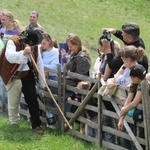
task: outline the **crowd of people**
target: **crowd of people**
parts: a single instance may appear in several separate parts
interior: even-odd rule
[[[31,11],[29,15],[29,25],[22,27],[19,21],[15,19],[13,13],[8,10],[2,10],[0,14],[0,46],[1,54],[0,58],[1,92],[1,97],[2,101],[4,104],[8,103],[8,112],[9,120],[11,125],[19,123],[19,115],[20,97],[23,95],[28,106],[31,118],[32,129],[38,133],[43,134],[41,127],[41,121],[39,115],[39,108],[36,91],[36,86],[38,86],[44,90],[45,86],[38,76],[37,72],[30,58],[30,54],[32,54],[38,67],[41,72],[44,79],[46,78],[57,81],[57,75],[53,73],[44,72],[44,67],[57,70],[57,63],[65,64],[66,70],[86,76],[90,76],[90,71],[92,64],[92,59],[90,53],[87,48],[82,45],[82,41],[78,35],[74,34],[69,34],[65,42],[67,49],[62,48],[57,45],[57,41],[44,31],[43,27],[38,22],[39,15],[37,11]],[[105,119],[112,123],[109,125],[123,131],[123,120],[128,111],[137,107],[139,103],[142,103],[142,95],[140,85],[143,79],[150,79],[150,73],[148,73],[148,59],[145,52],[145,46],[144,42],[140,36],[140,29],[137,23],[128,22],[122,25],[122,30],[111,28],[103,28],[100,36],[97,41],[98,47],[97,51],[98,53],[98,57],[95,62],[91,77],[97,79],[99,72],[110,90],[114,85],[119,84],[125,86],[127,90],[126,89],[127,98],[125,103],[121,110],[121,115],[118,124],[109,118]],[[76,87],[81,81],[66,75],[67,84]],[[109,101],[104,101],[104,107],[107,109],[115,112],[115,110]],[[70,91],[67,91],[65,97],[66,97],[66,101],[71,98],[74,92]],[[122,49],[119,42],[112,39],[113,35],[114,36],[121,40],[124,44]],[[72,107],[68,102],[65,109],[70,112]],[[53,94],[57,93],[57,89],[51,86],[50,87]],[[89,128],[90,131],[86,132],[91,134],[90,136],[97,136],[97,133],[92,134],[92,130]],[[53,105],[53,102],[50,98],[49,105]],[[5,98],[5,92],[8,96],[8,99],[2,99]],[[87,119],[93,120],[92,117]],[[108,140],[105,135],[104,139]],[[31,90],[28,90],[29,86]]]

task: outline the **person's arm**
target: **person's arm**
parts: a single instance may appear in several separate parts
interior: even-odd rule
[[[108,63],[105,68],[105,71],[103,76],[102,76],[104,81],[108,81],[107,80],[111,75],[112,71],[113,70],[109,68]]]
[[[76,73],[78,73],[84,75],[88,75],[89,71],[91,66],[89,58],[86,56],[79,56],[76,62]]]
[[[110,78],[107,80],[107,84],[109,88],[113,87],[115,85],[115,81],[117,78],[118,77],[122,74],[123,74],[123,71],[125,70],[122,69],[123,65],[114,76],[114,78]]]
[[[27,63],[27,59],[26,54],[31,53],[31,48],[29,46],[25,47],[25,49],[20,51],[16,51],[16,47],[13,41],[11,40],[10,39],[7,43],[5,57],[6,55],[6,58],[10,63],[15,64],[13,63],[20,64]]]
[[[118,78],[121,74],[123,74],[125,67],[124,69],[124,65],[123,64],[114,76],[114,80]]]
[[[122,131],[123,129],[123,128],[124,124],[123,126],[123,121],[127,113],[127,112],[123,114],[122,115],[122,110],[121,108],[121,112],[119,120],[117,127],[118,127],[118,130]],[[134,93],[129,92],[128,96],[123,107],[125,107],[129,104],[131,103],[132,99],[133,99]]]
[[[38,47],[38,55],[37,62],[37,66],[41,74],[43,79],[44,79],[44,81],[41,79],[41,77],[38,73],[38,80],[39,78],[38,85],[40,88],[45,88],[45,83],[44,82],[45,80],[46,81],[45,78],[44,67],[41,55],[40,49]]]
[[[130,104],[133,99],[134,95],[134,93],[130,92],[129,91],[128,96],[125,102],[123,107],[125,107],[129,104]]]
[[[58,51],[57,50],[52,50],[50,55],[49,55],[49,57],[46,58],[43,62],[44,63],[44,67],[47,67],[48,68],[56,70],[57,69],[57,65],[59,64]],[[44,61],[46,62],[45,64]],[[50,58],[50,59],[49,58]]]
[[[62,49],[61,52],[61,62],[62,64],[67,63],[67,59],[66,56],[67,54],[65,49]]]
[[[143,65],[146,70],[147,73],[148,71],[149,65],[147,56],[145,55],[140,63],[139,61],[138,63]]]
[[[126,114],[128,111],[138,106],[139,102],[140,103],[142,99],[142,94],[140,90],[138,90],[135,96],[135,97],[132,102],[127,105],[123,107],[122,106],[121,112],[121,116]]]
[[[125,115],[124,115],[120,117],[118,123],[117,128],[118,126],[118,130],[123,131],[123,127],[124,127],[123,121],[125,117]]]
[[[95,62],[94,65],[92,72],[92,78],[96,78],[98,73],[101,72],[99,70],[101,62],[100,59],[100,57],[98,57]]]
[[[120,55],[118,55],[115,59],[113,55],[114,54],[109,53],[111,54],[107,54],[107,60],[106,58],[107,64],[108,64],[110,69],[114,69],[119,70],[119,69],[123,63],[123,62]]]
[[[116,28],[116,31],[114,35],[114,36],[118,38],[124,42],[123,40],[122,31],[121,30],[117,30]]]
[[[115,34],[116,33],[116,29],[114,28],[102,28],[102,33],[105,31],[111,33],[111,34]]]
[[[112,53],[111,52],[110,42],[105,39],[102,40],[103,45],[105,48],[105,52],[104,52],[106,55],[106,60],[108,65],[110,69],[114,69],[119,70],[119,69],[123,63],[123,62],[120,55],[118,55],[115,59]]]

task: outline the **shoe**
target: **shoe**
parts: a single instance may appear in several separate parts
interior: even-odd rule
[[[33,130],[38,134],[44,134],[43,129],[42,131],[41,127],[37,127]]]

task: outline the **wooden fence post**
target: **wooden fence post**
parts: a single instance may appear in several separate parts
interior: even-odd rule
[[[79,106],[74,114],[74,116],[70,119],[69,123],[72,125],[75,120],[76,122],[76,120],[79,116],[88,102],[93,95],[97,89],[98,83],[95,83],[95,84],[91,90],[90,92],[89,90],[89,92],[86,96],[81,105]],[[67,127],[66,125],[65,130],[68,130],[68,126]]]
[[[102,97],[99,93],[98,95],[98,99],[97,97],[98,103],[98,124],[99,128],[98,129],[98,138],[99,144],[98,142],[99,149],[101,145],[102,147],[102,135],[101,137],[102,133]],[[101,75],[99,72],[97,81],[98,85],[98,89],[99,89],[101,85],[100,86],[100,81]]]
[[[148,81],[144,80],[144,82],[143,80],[141,84],[142,98],[143,114],[144,127],[145,135],[146,146],[146,150],[149,150],[150,148],[150,139],[149,141],[150,133],[150,83]]]

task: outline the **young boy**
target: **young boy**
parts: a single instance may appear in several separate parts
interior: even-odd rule
[[[144,80],[146,75],[146,70],[142,65],[138,64],[139,65],[134,66],[131,70],[130,74],[132,82],[132,85],[131,83],[130,88],[128,96],[124,105],[121,110],[120,118],[118,124],[118,128],[119,130],[123,130],[123,120],[128,112],[128,111],[133,109],[137,107],[139,103],[143,102],[142,101],[141,84],[142,80]]]

